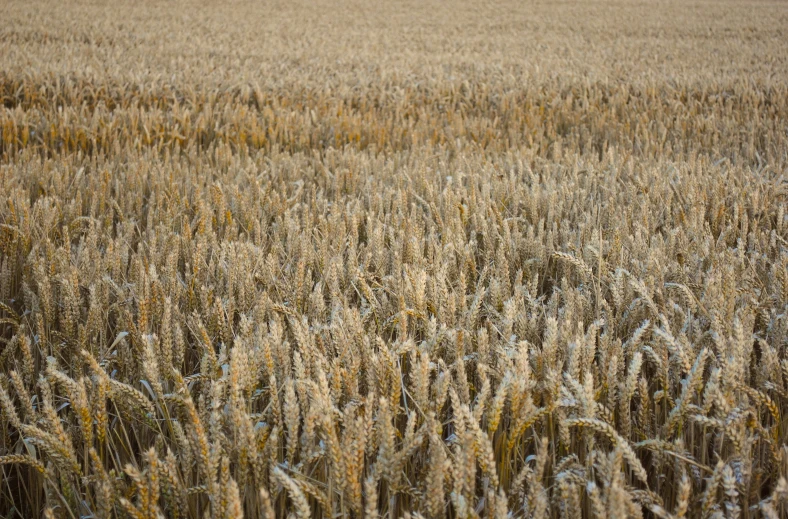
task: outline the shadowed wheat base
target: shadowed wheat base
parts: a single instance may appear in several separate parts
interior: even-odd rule
[[[354,2],[350,1],[120,4],[9,1],[0,15],[0,469],[0,516],[10,518],[536,517],[779,518],[788,512],[788,217],[788,55],[785,51],[788,5],[778,2]]]

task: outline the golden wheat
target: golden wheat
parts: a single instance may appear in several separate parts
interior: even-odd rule
[[[9,1],[0,20],[0,370],[0,516],[25,518],[522,517],[769,517],[788,515],[788,237],[788,79],[783,42],[788,11],[782,3],[622,2],[452,2],[354,2],[339,0],[202,5],[188,1],[112,5]]]

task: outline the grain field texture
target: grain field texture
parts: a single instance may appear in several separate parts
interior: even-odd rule
[[[788,41],[788,3],[781,1],[475,1],[233,0],[226,2],[5,0],[0,7],[0,517],[26,519],[420,518],[775,519],[788,515]]]

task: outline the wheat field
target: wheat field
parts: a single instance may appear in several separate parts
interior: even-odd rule
[[[0,517],[61,519],[260,518],[779,518],[788,515],[788,88],[788,4],[780,1],[390,1],[72,2],[4,0],[0,13]]]

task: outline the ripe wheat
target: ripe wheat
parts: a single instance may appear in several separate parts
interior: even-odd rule
[[[455,2],[449,14],[439,2],[234,2],[226,6],[142,2],[147,6],[9,1],[0,20],[0,370],[0,516],[21,518],[526,517],[777,518],[788,512],[788,271],[788,77],[784,51],[788,11],[783,4],[613,3]]]

